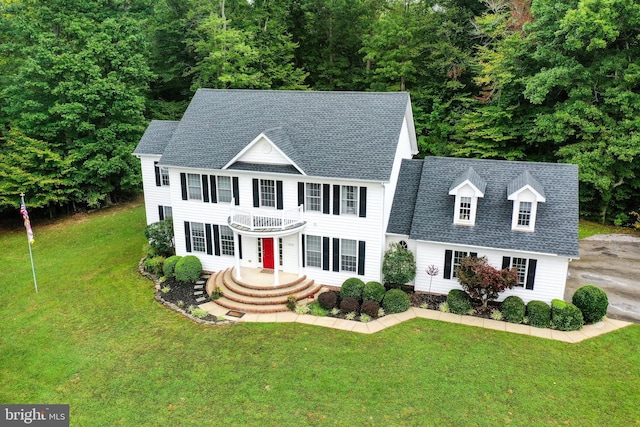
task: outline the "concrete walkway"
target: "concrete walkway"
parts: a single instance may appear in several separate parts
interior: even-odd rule
[[[592,325],[585,325],[581,330],[568,332],[532,327],[528,325],[516,324],[471,316],[456,315],[451,313],[445,313],[438,311],[411,307],[407,312],[387,315],[381,318],[365,323],[329,317],[321,317],[310,315],[299,315],[293,312],[286,312],[266,314],[257,314],[247,313],[240,318],[225,315],[229,311],[211,302],[199,306],[214,316],[221,316],[228,320],[243,322],[291,322],[308,324],[367,334],[371,334],[413,318],[422,318],[479,327],[561,341],[570,343],[574,343],[619,329],[632,324],[628,322],[606,318],[602,321]]]

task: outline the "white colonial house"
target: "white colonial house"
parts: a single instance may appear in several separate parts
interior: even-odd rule
[[[416,256],[418,273],[414,283],[416,290],[444,293],[459,286],[455,276],[455,266],[466,253],[486,257],[496,267],[509,266],[519,270],[521,286],[504,295],[517,294],[525,300],[563,298],[569,259],[578,257],[577,230],[578,206],[577,167],[570,165],[445,158],[411,159],[418,152],[409,94],[385,93],[226,90],[199,89],[180,121],[152,121],[133,154],[141,159],[147,223],[173,217],[177,255],[198,255],[205,270],[215,272],[233,267],[233,274],[240,280],[243,268],[273,269],[275,286],[281,271],[313,278],[317,283],[338,286],[349,277],[380,281],[383,255],[390,242],[403,242]],[[439,275],[432,279],[425,271],[431,265],[438,267]]]

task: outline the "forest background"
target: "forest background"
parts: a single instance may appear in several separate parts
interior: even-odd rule
[[[20,192],[25,192],[30,210],[51,216],[113,204],[141,191],[140,163],[131,155],[150,119],[179,120],[195,90],[201,87],[343,91],[408,91],[411,95],[421,157],[430,155],[570,163],[579,165],[581,216],[624,225],[640,205],[640,4],[633,0],[229,0],[0,0],[0,216],[16,215]]]

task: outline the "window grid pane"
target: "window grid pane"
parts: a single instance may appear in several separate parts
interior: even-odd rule
[[[356,272],[357,262],[357,242],[354,240],[341,239],[341,270],[343,271]]]
[[[167,219],[172,218],[172,207],[168,206],[165,206],[163,207],[164,211],[164,218]]]
[[[306,265],[310,267],[316,267],[320,268],[322,265],[322,261],[321,236],[314,236],[306,235]]]
[[[230,203],[232,199],[231,177],[219,176],[217,181],[218,189],[218,202],[225,202]]]
[[[204,226],[205,225],[201,223],[191,222],[191,229],[192,245],[193,251],[198,252],[205,252],[206,248]]]
[[[321,184],[315,183],[306,183],[306,210],[311,211],[321,211]]]
[[[518,276],[518,286],[523,286],[525,282],[526,276],[527,259],[514,257],[512,260],[512,268],[517,270]]]
[[[341,203],[342,201],[341,209],[341,213],[346,214],[357,214],[357,186],[342,186]]]
[[[188,184],[188,193],[189,199],[202,200],[201,183],[201,179],[199,174],[187,174]]]
[[[470,220],[471,208],[471,197],[461,197],[460,200],[459,219],[462,220],[468,221]]]
[[[468,256],[468,253],[463,251],[455,251],[454,253],[452,269],[452,277],[456,278],[457,277],[457,273],[456,271],[459,266],[460,268],[460,263],[462,259]]]
[[[234,248],[234,238],[232,230],[228,226],[220,225],[220,231],[221,251],[223,255],[235,255]]]
[[[527,227],[530,226],[532,203],[530,202],[520,202],[519,206],[518,221],[518,226],[523,226]]]
[[[275,207],[275,180],[260,180],[260,205],[267,207]]]
[[[161,167],[160,170],[161,178],[161,182],[163,186],[169,186],[170,184],[169,177],[169,173],[168,168],[164,167]]]

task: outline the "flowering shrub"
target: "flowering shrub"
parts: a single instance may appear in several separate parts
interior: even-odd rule
[[[404,248],[398,243],[391,243],[389,248],[384,254],[382,270],[384,280],[392,287],[397,288],[413,280],[416,274],[416,265],[413,253],[409,250]]]

